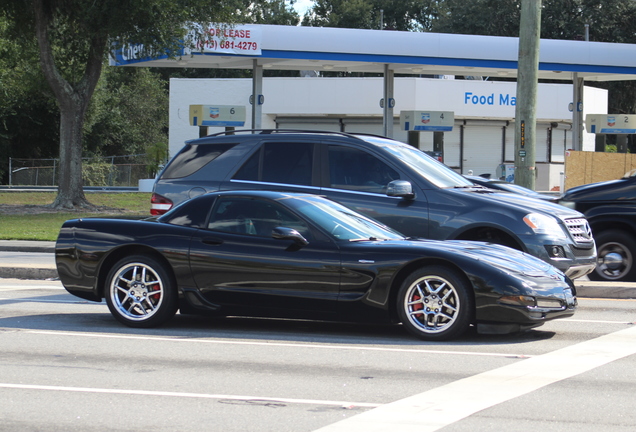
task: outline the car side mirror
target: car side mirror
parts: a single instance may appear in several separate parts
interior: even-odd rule
[[[277,227],[272,230],[272,238],[279,240],[291,240],[295,243],[301,246],[305,246],[310,243],[296,230],[291,228],[281,227]]]
[[[401,197],[407,199],[413,199],[415,196],[412,185],[409,181],[403,180],[394,180],[388,183],[387,188],[386,195],[394,197]]]

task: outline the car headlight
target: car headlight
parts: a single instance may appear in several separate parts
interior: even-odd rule
[[[566,238],[565,234],[561,226],[555,218],[541,214],[535,213],[530,213],[523,218],[523,221],[537,234],[542,234],[551,235],[558,238]]]
[[[576,210],[576,203],[572,201],[562,200],[561,200],[557,203],[563,206],[571,209]]]

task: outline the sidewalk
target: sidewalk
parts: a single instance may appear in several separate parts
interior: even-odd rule
[[[27,241],[12,241],[0,240],[0,278],[35,279],[54,279],[58,278],[54,256],[55,242]],[[585,278],[575,280],[578,297],[624,299],[636,299],[636,282],[593,282]]]
[[[27,241],[10,241],[0,240],[0,278],[33,279],[39,280],[46,279],[54,279],[58,278],[54,254],[55,246],[55,242]]]

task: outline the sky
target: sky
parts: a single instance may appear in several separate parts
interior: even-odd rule
[[[301,17],[306,12],[308,8],[310,8],[313,2],[313,0],[297,0],[294,5],[294,7]]]

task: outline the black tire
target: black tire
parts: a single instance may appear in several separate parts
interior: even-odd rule
[[[474,313],[474,301],[472,291],[466,282],[452,270],[446,267],[434,266],[428,266],[420,269],[411,274],[402,284],[398,293],[397,309],[398,315],[403,325],[408,332],[423,340],[432,341],[448,340],[458,337],[468,329]]]
[[[595,281],[636,281],[636,267],[635,263],[636,251],[636,242],[633,236],[623,231],[615,230],[600,231],[600,233],[594,236],[596,242],[597,252],[597,266],[593,272],[588,275],[589,279]]]
[[[106,302],[111,313],[118,321],[130,327],[141,328],[155,327],[165,323],[174,316],[178,308],[178,299],[175,285],[171,276],[158,261],[151,257],[143,255],[131,255],[120,260],[112,268],[107,277],[105,289]]]

